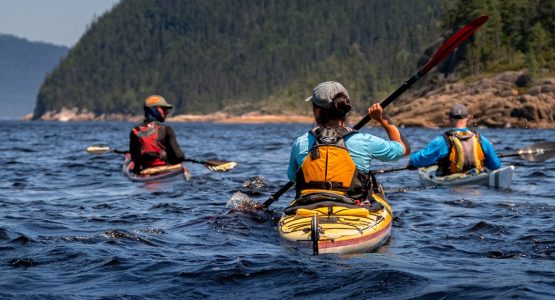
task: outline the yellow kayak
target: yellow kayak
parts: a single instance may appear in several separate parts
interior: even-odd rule
[[[278,224],[278,230],[282,239],[293,247],[312,249],[312,254],[339,253],[360,253],[372,251],[384,243],[390,234],[393,219],[391,208],[383,194],[373,194],[374,204],[370,206],[357,206],[334,201],[323,201],[304,206],[299,206],[292,210],[292,206],[286,209]]]

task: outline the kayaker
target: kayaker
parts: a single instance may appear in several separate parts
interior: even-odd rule
[[[347,118],[352,107],[349,95],[341,83],[331,81],[318,84],[313,90],[312,95],[305,100],[312,102],[313,112],[317,126],[296,139],[292,146],[288,172],[288,176],[291,181],[296,183],[297,199],[310,194],[327,193],[347,196],[358,201],[367,200],[372,186],[372,178],[369,174],[370,163],[374,158],[382,161],[395,161],[410,153],[410,148],[406,140],[392,121],[384,112],[379,103],[368,108],[368,114],[384,128],[391,142],[368,133],[362,133],[347,126]]]
[[[130,133],[130,144],[129,148],[134,165],[133,173],[139,174],[143,169],[171,164],[178,164],[184,161],[185,156],[177,142],[175,133],[171,126],[160,124],[165,121],[169,111],[173,106],[167,103],[163,97],[158,95],[151,95],[145,99],[144,106],[144,119],[143,123],[134,127]]]
[[[436,164],[438,165],[436,176],[444,176],[456,173],[461,173],[472,172],[477,174],[486,170],[486,169],[493,170],[499,169],[501,163],[490,142],[487,138],[480,134],[467,128],[467,123],[471,116],[467,107],[462,104],[455,104],[448,113],[448,117],[452,128],[440,136],[436,138],[423,149],[410,155],[408,169],[414,169],[420,167],[425,167]]]

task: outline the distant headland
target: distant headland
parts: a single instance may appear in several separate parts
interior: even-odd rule
[[[470,107],[473,117],[472,126],[503,128],[555,128],[555,77],[543,77],[532,82],[527,82],[528,78],[524,71],[512,72],[512,71],[477,79],[471,82],[449,78],[439,80],[432,78],[430,81],[411,91],[405,95],[386,110],[400,126],[411,127],[425,127],[432,128],[449,126],[445,114],[453,103],[463,103]],[[314,123],[313,115],[287,112],[270,114],[258,111],[244,113],[215,112],[208,114],[195,115],[189,114],[170,116],[167,121],[172,122],[200,122],[257,124],[255,123]],[[59,111],[50,111],[41,116],[40,120],[53,121],[127,121],[138,122],[142,121],[142,116],[119,114],[96,114],[74,108],[63,108]],[[355,113],[351,117],[351,121],[356,122],[360,115]],[[24,119],[29,121],[33,115],[28,115]]]

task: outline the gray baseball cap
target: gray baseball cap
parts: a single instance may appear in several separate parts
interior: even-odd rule
[[[311,96],[305,99],[305,102],[312,101],[314,105],[324,108],[329,108],[334,98],[339,93],[343,94],[350,100],[349,94],[342,84],[332,81],[328,81],[319,84],[314,88]]]
[[[455,119],[463,119],[468,117],[468,111],[467,107],[461,104],[454,104],[449,112],[449,117]]]

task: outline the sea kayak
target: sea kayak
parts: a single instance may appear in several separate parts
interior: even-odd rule
[[[325,194],[320,200],[308,205],[297,205],[286,208],[278,224],[279,236],[290,246],[302,249],[309,249],[314,254],[337,253],[357,253],[370,252],[384,243],[390,235],[393,218],[391,208],[383,194],[372,194],[373,201],[372,205],[351,205],[335,199],[330,200],[330,194]]]
[[[453,174],[446,176],[436,176],[437,165],[418,169],[419,176],[421,180],[428,184],[441,185],[484,185],[504,189],[510,188],[511,181],[514,170],[514,166],[508,166],[497,170],[478,173],[471,171],[464,173]]]
[[[141,174],[136,174],[132,171],[134,166],[134,164],[131,158],[130,154],[127,153],[122,168],[123,173],[132,181],[145,182],[168,180],[179,178],[183,178],[185,180],[189,180],[192,176],[190,171],[186,167],[181,164],[170,165],[146,169],[141,171]]]

